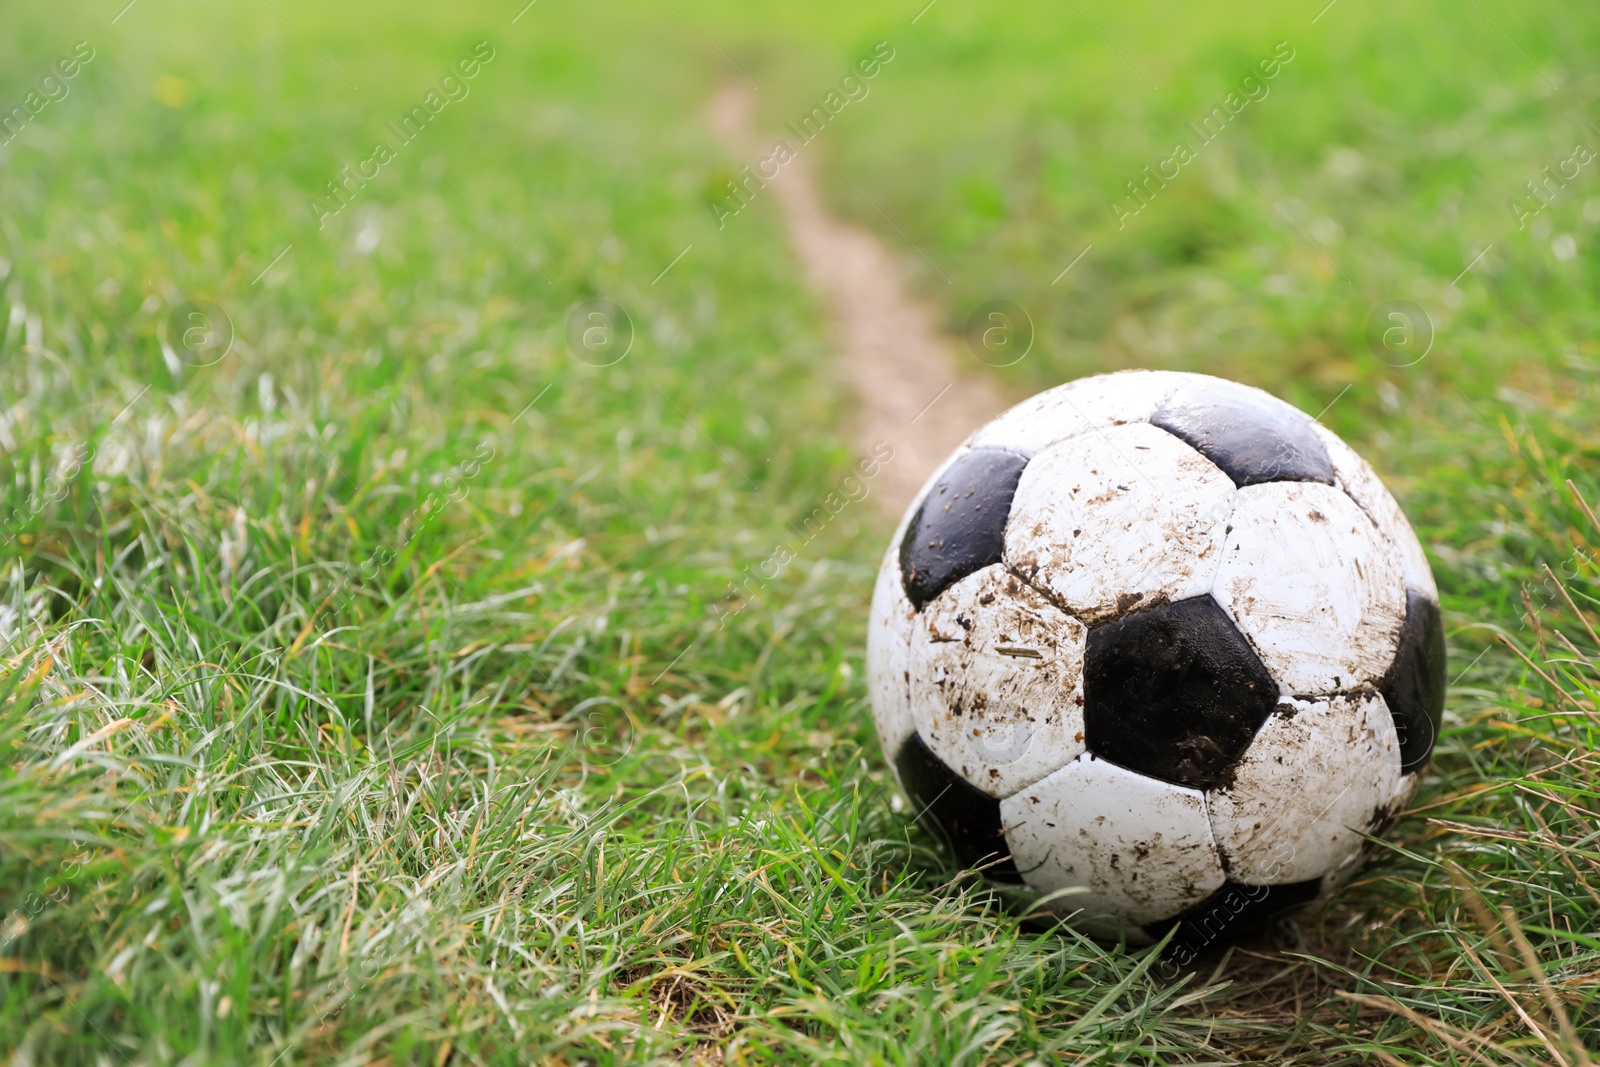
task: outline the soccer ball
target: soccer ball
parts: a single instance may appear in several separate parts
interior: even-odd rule
[[[1355,872],[1366,845],[1407,802],[1432,751],[1445,693],[1445,646],[1435,583],[1416,535],[1372,469],[1335,435],[1295,408],[1255,388],[1194,373],[1128,371],[1077,380],[1028,399],[976,431],[929,480],[906,514],[881,566],[873,598],[867,657],[873,714],[883,749],[913,810],[962,863],[1098,936],[1148,944],[1178,924],[1173,944],[1189,955],[1327,894]]]

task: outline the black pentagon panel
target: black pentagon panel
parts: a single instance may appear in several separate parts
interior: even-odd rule
[[[1266,929],[1274,920],[1316,899],[1320,890],[1320,878],[1302,882],[1274,885],[1247,885],[1229,881],[1203,901],[1170,920],[1147,925],[1144,929],[1151,937],[1160,938],[1175,925],[1179,928],[1163,953],[1165,958],[1185,966],[1205,953]]]
[[[1085,744],[1094,755],[1140,773],[1194,788],[1211,788],[1229,784],[1237,761],[1278,702],[1278,688],[1271,674],[1217,602],[1208,596],[1155,605],[1092,628],[1088,635],[1084,682]]]
[[[914,733],[903,745],[895,761],[900,778],[924,825],[949,844],[960,866],[970,869],[983,868],[984,875],[998,883],[1021,884],[1022,880],[1004,836],[999,802],[959,777]]]
[[[1334,484],[1333,464],[1309,417],[1286,404],[1279,403],[1235,383],[1217,380],[1181,388],[1164,402],[1151,420],[1152,424],[1179,437],[1224,471],[1240,487],[1272,481],[1306,481]]]
[[[1447,685],[1446,647],[1440,608],[1426,593],[1410,590],[1407,595],[1407,611],[1396,659],[1380,685],[1380,692],[1392,713],[1398,737],[1403,771],[1409,772],[1424,766],[1429,759],[1441,723]]]
[[[1005,528],[1015,490],[1028,458],[1005,450],[981,449],[968,452],[949,467],[930,490],[907,528],[900,549],[900,564],[907,597],[918,610],[953,583],[978,570],[1001,560]]]

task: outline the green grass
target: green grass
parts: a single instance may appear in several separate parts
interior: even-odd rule
[[[1600,666],[1597,531],[1567,481],[1596,506],[1600,164],[1589,164],[1522,230],[1506,202],[1581,142],[1600,150],[1593,56],[1600,21],[1578,7],[1476,4],[1277,6],[957,5],[834,4],[761,13],[721,1],[625,7],[470,2],[401,13],[284,3],[242,9],[146,0],[125,11],[74,1],[9,13],[0,48],[0,107],[20,103],[45,67],[87,39],[95,56],[1,154],[0,514],[7,524],[0,596],[0,1046],[16,1064],[745,1062],[962,1063],[1580,1064],[1600,1050],[1600,788],[1595,757]],[[897,50],[872,87],[809,147],[837,211],[880,233],[957,333],[974,305],[1001,296],[1029,308],[1039,336],[1027,360],[992,375],[1015,395],[1079,374],[1131,364],[1207,370],[1263,384],[1322,416],[1388,476],[1430,549],[1446,610],[1455,683],[1432,775],[1388,850],[1326,911],[1174,980],[1147,955],[1028,929],[952,868],[896,803],[865,712],[862,603],[887,529],[872,499],[850,505],[770,583],[747,581],[854,467],[825,324],[766,202],[716,230],[707,195],[743,164],[711,141],[698,115],[716,85],[749,75],[769,130],[805,111],[880,39]],[[1296,55],[1251,106],[1122,229],[1106,202],[1282,39]],[[321,228],[309,202],[482,41],[496,52],[454,101]],[[1364,339],[1372,308],[1394,298],[1423,306],[1437,334],[1428,358],[1403,369],[1377,358]],[[593,367],[568,351],[569,309],[600,297],[626,308],[636,335],[625,359]],[[171,309],[200,298],[223,308],[237,339],[226,359],[180,358]]]

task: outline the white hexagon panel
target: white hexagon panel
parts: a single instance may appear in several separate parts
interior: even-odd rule
[[[1085,434],[1055,444],[1033,458],[1021,475],[1005,534],[1004,560],[1012,569],[1049,594],[1080,619],[1091,624],[1151,602],[1186,599],[1210,591],[1221,553],[1224,529],[1237,492],[1231,479],[1202,455],[1171,434],[1148,424],[1131,424]]]
[[[1064,765],[1083,751],[1083,658],[1087,629],[997,563],[967,576],[943,591],[918,615],[910,652],[917,661],[910,690],[913,724],[931,750],[963,779],[992,796],[1005,797]]]
[[[1379,694],[1364,694],[1283,702],[1274,710],[1235,768],[1230,782],[1209,792],[1209,818],[1231,879],[1248,884],[1302,882],[1357,863],[1365,843],[1361,833],[1381,833],[1404,803],[1398,741],[1392,716]]]
[[[1002,448],[1030,456],[1057,442],[1084,433],[1129,423],[1147,422],[1167,395],[1176,388],[1184,376],[1170,372],[1131,370],[1081,379],[1047,390],[1016,405],[975,432],[967,443],[974,448]]]
[[[1376,685],[1395,661],[1406,616],[1406,590],[1397,547],[1383,539],[1369,519],[1350,497],[1333,486],[1310,482],[1269,482],[1240,489],[1216,576],[1214,596],[1247,637],[1286,695],[1320,695]]]
[[[1402,573],[1408,588],[1422,592],[1436,602],[1437,591],[1433,575],[1419,540],[1394,498],[1372,467],[1331,431],[1318,424],[1315,429],[1328,451],[1335,474],[1335,484],[1352,498],[1371,519],[1382,537],[1394,544],[1400,552]]]
[[[894,564],[895,548],[891,547],[875,583],[867,629],[866,669],[868,686],[873,695],[872,710],[879,739],[886,752],[897,752],[914,731],[910,701],[912,636],[917,626],[917,615],[907,597]]]
[[[1001,817],[1013,859],[1026,885],[1042,894],[1081,889],[1061,896],[1050,905],[1063,914],[1080,908],[1087,917],[1110,917],[1139,926],[1167,919],[1201,902],[1226,881],[1200,791],[1156,780],[1087,754],[1001,803]]]

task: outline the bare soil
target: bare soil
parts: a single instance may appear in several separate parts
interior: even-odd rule
[[[811,167],[814,148],[791,145],[798,153],[767,186],[786,223],[790,239],[810,287],[822,297],[831,311],[839,377],[851,387],[857,402],[850,429],[863,455],[884,441],[894,449],[893,460],[882,467],[873,494],[887,515],[897,520],[928,476],[969,433],[1008,406],[990,382],[972,373],[979,365],[960,342],[941,333],[935,313],[908,293],[899,262],[873,234],[832,217],[819,196]],[[771,144],[762,143],[753,130],[754,96],[746,85],[729,85],[710,98],[706,113],[711,129],[741,157],[764,158]]]

